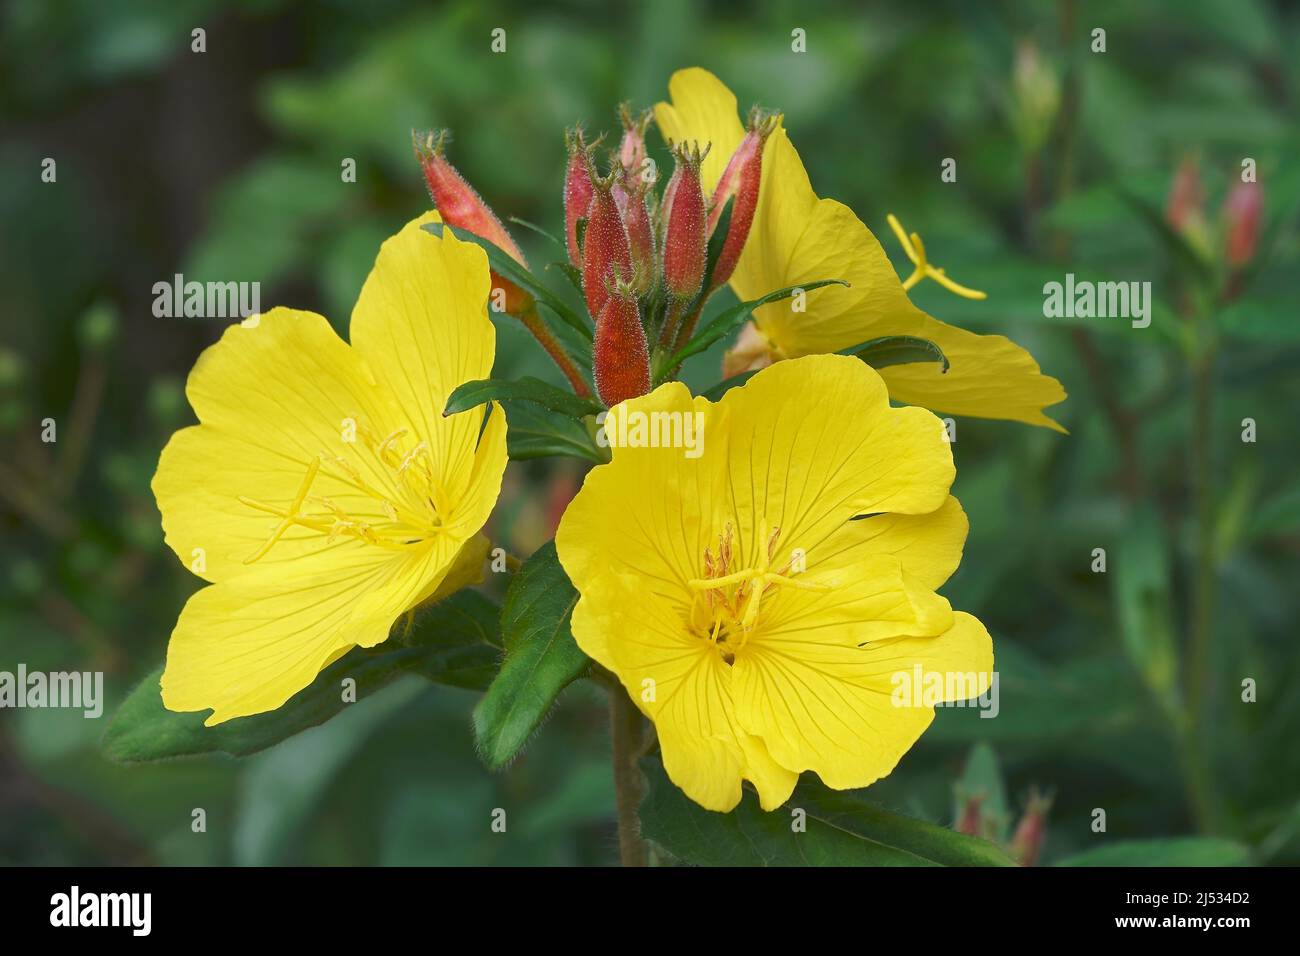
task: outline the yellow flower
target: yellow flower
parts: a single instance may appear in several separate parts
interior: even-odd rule
[[[560,560],[581,596],[572,616],[572,631],[581,649],[616,675],[657,729],[666,772],[690,797],[706,808],[725,812],[738,804],[743,777],[756,785],[763,808],[774,809],[788,798],[801,771],[813,770],[833,789],[860,788],[888,774],[933,719],[933,702],[983,694],[992,668],[991,640],[981,624],[934,593],[958,565],[967,529],[966,516],[948,490],[955,474],[940,420],[921,408],[891,408],[881,376],[854,357],[818,355],[777,363],[713,404],[674,382],[615,407],[604,427],[614,447],[612,462],[594,468],[562,519],[556,540]],[[895,694],[919,665],[924,675],[970,675],[965,691],[896,706]],[[702,427],[703,453],[664,446],[663,438],[685,433],[688,421]]]
[[[1001,335],[980,335],[940,322],[912,304],[876,237],[845,204],[818,197],[784,128],[778,126],[766,143],[759,201],[747,243],[730,283],[741,300],[753,300],[775,289],[833,277],[849,281],[852,288],[826,287],[809,296],[806,313],[793,312],[788,301],[759,308],[754,319],[765,344],[761,357],[753,354],[752,342],[738,367],[811,354],[835,352],[881,336],[910,335],[933,341],[944,351],[952,366],[945,375],[934,362],[897,365],[879,370],[895,400],[947,413],[1019,421],[1064,430],[1041,410],[1066,398],[1060,382],[1041,373],[1031,354]],[[672,103],[658,103],[654,114],[664,137],[713,143],[702,169],[703,185],[712,190],[744,133],[734,94],[712,74],[698,67],[675,72],[668,86]],[[915,233],[909,236],[896,226],[906,253],[918,269],[906,287],[928,276],[956,293],[979,299],[983,295],[954,283],[924,258],[924,247]]]
[[[152,485],[169,545],[189,568],[212,583],[189,598],[171,636],[162,683],[162,702],[173,711],[213,710],[208,725],[277,708],[351,647],[384,642],[396,618],[423,602],[480,577],[487,543],[479,534],[496,500],[506,460],[505,417],[495,406],[484,428],[483,407],[444,419],[447,395],[460,383],[489,376],[494,354],[494,330],[486,314],[489,274],[484,251],[449,235],[438,239],[419,227],[438,218],[429,213],[384,243],[352,315],[349,346],[320,315],[280,308],[232,327],[199,358],[187,382],[187,395],[201,423],[176,432],[162,453]]]

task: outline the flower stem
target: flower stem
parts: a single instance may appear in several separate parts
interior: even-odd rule
[[[1191,634],[1187,690],[1187,698],[1190,711],[1189,736],[1192,748],[1189,772],[1193,809],[1201,831],[1213,830],[1216,819],[1209,750],[1211,685],[1210,676],[1217,584],[1211,479],[1214,348],[1210,347],[1196,359],[1193,370],[1193,414],[1191,448],[1194,513],[1196,532],[1194,574],[1190,598]]]
[[[558,340],[541,319],[534,308],[517,316],[559,368],[579,397],[590,397],[590,390],[585,380]]]
[[[644,719],[623,688],[615,682],[613,686],[609,687],[613,767],[621,864],[625,866],[648,866],[648,847],[639,830],[638,807],[644,795],[644,780],[637,761],[641,754],[644,734]]]

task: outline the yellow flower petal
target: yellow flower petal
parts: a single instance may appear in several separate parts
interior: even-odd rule
[[[625,414],[690,416],[698,413],[705,416],[703,455],[690,459],[682,449],[651,447],[613,447],[612,454],[618,468],[597,467],[587,474],[581,492],[567,508],[556,534],[557,555],[571,580],[583,583],[602,569],[636,575],[641,587],[683,610],[690,597],[687,582],[698,574],[698,563],[705,548],[716,543],[715,516],[724,513],[722,465],[726,457],[725,432],[713,417],[715,407],[703,398],[692,398],[686,386],[675,381],[657,388],[652,394],[618,405],[606,420],[606,428],[617,435],[616,420]],[[592,541],[618,542],[613,548],[593,549]],[[600,661],[601,654],[584,646],[586,652]],[[647,495],[646,488],[655,488],[655,494]]]
[[[484,310],[488,280],[487,260],[478,249],[451,238],[440,240],[419,230],[422,218],[384,245],[354,316],[355,347],[349,347],[316,315],[277,308],[251,326],[234,326],[199,359],[186,388],[201,424],[178,432],[163,453],[153,482],[169,544],[194,571],[216,583],[191,597],[173,633],[163,680],[164,704],[174,710],[214,709],[209,724],[278,707],[351,646],[378,644],[401,613],[480,578],[487,542],[479,533],[496,499],[507,457],[505,415],[497,408],[443,418],[446,396],[461,381],[489,374],[495,338]]]
[[[937,321],[912,304],[883,249],[867,227],[843,204],[816,196],[798,154],[783,128],[774,131],[765,148],[763,178],[754,223],[730,285],[741,299],[753,299],[780,288],[832,277],[851,282],[851,288],[827,287],[808,293],[806,312],[794,312],[792,299],[759,308],[754,319],[778,359],[838,351],[884,335],[913,335],[936,342],[952,364],[946,375],[930,362],[882,369],[893,399],[947,413],[1019,421],[1064,430],[1041,410],[1066,398],[1059,381],[1042,374],[1032,355],[1002,336],[977,334]],[[715,76],[694,67],[674,74],[668,86],[673,103],[656,106],[656,120],[667,135],[735,146],[741,128],[735,112],[736,98]]]
[[[913,706],[910,695],[902,705],[895,693],[903,679],[911,680],[918,664],[923,674],[936,674],[945,686],[962,686],[974,697],[987,688],[993,665],[991,641],[985,628],[972,616],[958,612],[950,629],[935,637],[899,637],[858,648],[832,639],[791,643],[764,639],[736,661],[734,689],[738,720],[743,728],[761,737],[778,763],[795,771],[812,770],[832,789],[862,788],[887,775],[933,720],[933,706]],[[938,694],[941,700],[954,699],[950,693]],[[947,679],[960,674],[961,681]]]
[[[353,646],[372,646],[385,640],[395,619],[413,603],[450,557],[432,549],[415,560],[372,549],[353,554],[347,563],[338,562],[330,553],[299,557],[292,576],[254,571],[198,590],[188,601],[171,636],[162,683],[163,705],[174,711],[214,710],[204,723],[209,726],[234,718],[274,710],[311,683],[322,668]]]
[[[827,536],[855,515],[885,512],[916,514],[934,511],[944,502],[955,473],[951,449],[938,418],[919,408],[891,408],[880,376],[854,357],[819,355],[771,366],[724,396],[717,408],[727,416],[729,499],[738,524],[743,552],[755,556],[760,545],[754,538],[763,524],[780,531],[782,547],[800,547],[812,556]],[[716,428],[705,432],[716,445]]]
[[[678,382],[616,407],[610,416],[703,414],[704,453],[694,459],[675,447],[614,447],[611,463],[594,468],[562,519],[556,538],[559,557],[580,595],[571,619],[580,648],[616,675],[658,729],[668,775],[693,799],[712,810],[728,810],[740,799],[742,780],[752,781],[766,810],[785,802],[800,770],[815,767],[831,785],[885,773],[929,722],[929,712],[856,709],[846,699],[876,686],[843,691],[824,682],[834,679],[851,688],[888,672],[889,662],[903,653],[908,662],[953,658],[978,626],[933,591],[957,565],[966,532],[966,518],[947,490],[953,478],[951,451],[936,417],[920,408],[891,408],[879,375],[856,359],[825,354],[784,362],[763,370],[715,404],[692,398]],[[783,731],[754,718],[765,705],[753,698],[746,712],[737,693],[741,673],[772,685]],[[822,710],[839,706],[838,722],[877,744],[845,744]]]
[[[950,577],[959,564],[968,530],[968,521],[957,499],[950,495],[940,508],[930,513],[916,515],[880,514],[847,523],[817,550],[818,565],[836,566],[849,565],[867,555],[890,555],[900,560],[904,574],[926,589],[937,589]]]
[[[476,245],[458,240],[448,232],[437,238],[421,227],[440,220],[432,211],[408,223],[398,234],[385,241],[352,313],[350,341],[378,380],[394,394],[420,439],[429,444],[437,467],[446,478],[439,509],[464,497],[483,412],[482,407],[445,419],[441,413],[452,390],[465,382],[490,377],[494,354],[495,332],[486,312],[490,281],[485,252]]]
[[[827,565],[810,558],[809,569],[796,577],[801,582],[822,586],[821,590],[777,588],[741,654],[736,654],[738,663],[754,649],[765,646],[782,646],[829,642],[855,647],[868,642],[912,634],[937,634],[951,627],[954,615],[947,600],[904,574],[899,560],[891,555],[863,555],[848,563],[842,556]]]
[[[186,566],[211,582],[245,572],[245,562],[266,541],[275,519],[240,502],[241,497],[276,503],[292,499],[316,456],[346,456],[368,484],[382,488],[390,480],[372,456],[358,453],[358,444],[346,441],[350,423],[363,422],[383,436],[403,423],[392,397],[376,386],[362,364],[321,315],[279,308],[261,316],[256,326],[230,325],[220,340],[201,355],[189,377],[185,391],[202,424],[177,431],[162,452],[152,486],[161,514],[166,541]],[[326,468],[313,483],[311,494],[327,497],[358,518],[381,519],[380,503],[358,491],[336,469]],[[323,535],[292,527],[258,564],[289,567],[299,558],[328,547],[348,549],[349,543],[329,543]]]
[[[736,725],[731,690],[731,668],[710,648],[681,628],[678,614],[658,595],[646,592],[637,578],[599,569],[583,582],[583,596],[573,613],[571,628],[579,648],[618,675],[634,702],[655,724],[666,771],[673,782],[704,808],[726,812],[740,801],[742,779],[749,779],[757,786],[763,806],[770,809],[786,801],[798,776],[775,763],[761,742],[753,739]]]

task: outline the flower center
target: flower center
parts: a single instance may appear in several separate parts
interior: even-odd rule
[[[352,537],[379,547],[397,551],[414,548],[441,531],[442,524],[435,502],[441,498],[427,442],[419,441],[403,452],[400,448],[408,430],[400,428],[381,440],[365,426],[357,424],[357,437],[377,464],[382,487],[374,487],[346,457],[320,453],[313,458],[293,499],[284,507],[239,495],[240,503],[280,519],[265,542],[243,563],[252,564],[266,555],[291,527],[303,527],[326,537],[331,542],[340,537]],[[380,514],[352,515],[330,498],[309,494],[321,472],[376,503]]]
[[[704,576],[689,580],[688,585],[695,594],[691,609],[691,625],[697,634],[713,644],[726,663],[732,664],[737,652],[743,648],[757,621],[764,596],[779,586],[787,586],[803,590],[826,591],[828,586],[799,581],[790,575],[803,569],[795,566],[794,552],[780,567],[774,568],[780,537],[780,529],[772,527],[764,520],[759,540],[767,543],[760,550],[756,566],[735,570],[734,529],[729,521],[719,536],[716,554],[707,546],[703,556]]]

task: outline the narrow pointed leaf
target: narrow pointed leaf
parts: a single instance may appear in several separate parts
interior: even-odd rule
[[[508,418],[507,447],[511,460],[525,460],[548,457],[571,457],[598,464],[606,462],[609,458],[598,446],[584,423],[564,414],[551,410],[531,401],[506,400],[502,402]]]
[[[729,198],[708,241],[706,257],[706,267],[701,288],[701,294],[706,294],[710,291],[714,272],[726,240],[734,207],[734,196]]]
[[[577,646],[570,631],[570,616],[579,596],[559,563],[553,541],[543,546],[523,565],[509,588],[502,611],[502,631],[505,644],[505,659],[497,676],[474,711],[474,726],[477,743],[486,765],[495,770],[508,765],[549,712],[560,692],[586,671],[590,661]]]
[[[950,368],[948,358],[936,344],[928,340],[911,336],[887,336],[868,341],[844,350],[839,354],[852,355],[876,369],[895,365],[922,362],[940,362],[944,373]]]
[[[492,401],[514,400],[534,403],[552,411],[577,419],[603,411],[605,407],[593,399],[579,397],[572,392],[532,377],[524,377],[517,380],[486,379],[467,382],[455,389],[449,397],[443,415],[449,415],[459,413]]]
[[[749,370],[730,377],[702,392],[701,396],[713,401],[719,401],[731,388],[741,386],[756,374],[758,370]]]

